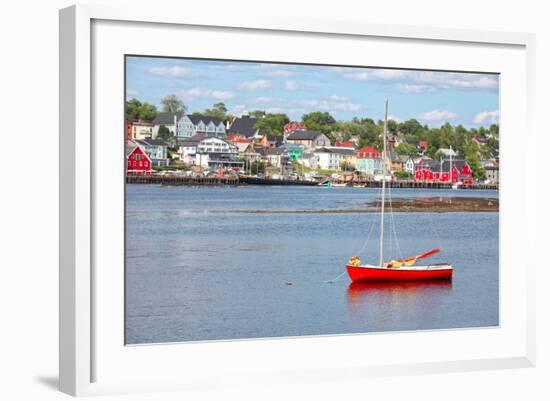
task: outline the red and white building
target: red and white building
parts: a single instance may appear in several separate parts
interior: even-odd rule
[[[473,184],[472,172],[468,163],[464,160],[443,160],[439,162],[431,159],[421,158],[415,164],[415,181],[442,183],[452,183]]]
[[[152,164],[151,160],[144,150],[135,143],[131,141],[127,141],[126,146],[126,175],[151,175],[153,171],[152,168]]]

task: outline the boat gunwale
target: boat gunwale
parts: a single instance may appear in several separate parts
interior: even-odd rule
[[[452,265],[447,263],[438,263],[440,264],[426,265],[416,266],[404,267],[406,268],[400,267],[385,267],[370,265],[362,265],[356,266],[350,265],[346,265],[347,268],[370,269],[389,271],[402,272],[406,271],[415,272],[434,271],[449,270],[453,270]]]

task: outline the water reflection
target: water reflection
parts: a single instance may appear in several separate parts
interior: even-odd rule
[[[434,280],[430,281],[420,281],[388,282],[352,283],[349,285],[347,293],[348,303],[352,310],[360,310],[364,306],[374,303],[380,303],[387,306],[390,305],[394,307],[404,306],[405,307],[420,303],[436,303],[443,297],[449,295],[452,291],[453,285],[451,280]]]

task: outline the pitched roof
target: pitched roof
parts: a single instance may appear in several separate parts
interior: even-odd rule
[[[282,147],[275,147],[273,148],[268,148],[267,150],[267,154],[270,155],[280,155],[284,153],[286,149]]]
[[[318,137],[325,134],[318,131],[300,130],[296,131],[295,131],[289,135],[288,134],[287,140],[314,140]]]
[[[239,134],[248,137],[254,136],[258,130],[254,128],[254,127],[258,120],[259,119],[247,116],[243,116],[234,120],[229,129],[228,132],[234,134]]]
[[[174,123],[174,116],[176,116],[178,120],[182,118],[184,114],[184,112],[159,112],[153,122],[154,125],[173,125]]]
[[[216,126],[223,122],[222,121],[221,119],[216,117],[211,117],[203,115],[197,114],[191,114],[193,115],[188,115],[188,117],[194,125],[198,125],[201,120],[206,125],[212,122],[216,125]]]
[[[137,143],[141,145],[150,146],[167,146],[169,145],[165,142],[161,140],[157,139],[145,139],[141,140],[136,140]]]
[[[129,157],[134,151],[138,146],[135,143],[131,142],[127,142],[125,147],[125,151],[126,157]]]
[[[453,166],[457,168],[460,172],[464,166],[468,164],[465,160],[461,159],[453,159],[452,162]],[[450,160],[446,159],[448,160],[444,160],[441,167],[442,171],[449,171],[450,169]]]

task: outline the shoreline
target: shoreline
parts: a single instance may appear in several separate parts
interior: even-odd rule
[[[499,200],[496,198],[480,198],[458,197],[442,198],[433,197],[431,198],[418,198],[414,199],[404,198],[396,198],[391,201],[391,211],[398,213],[405,213],[409,212],[420,213],[441,213],[464,212],[499,212]],[[367,208],[349,209],[289,210],[245,210],[223,211],[211,211],[208,213],[221,214],[231,213],[248,214],[351,214],[378,213],[377,201],[366,203]],[[388,205],[386,211],[390,210]]]

